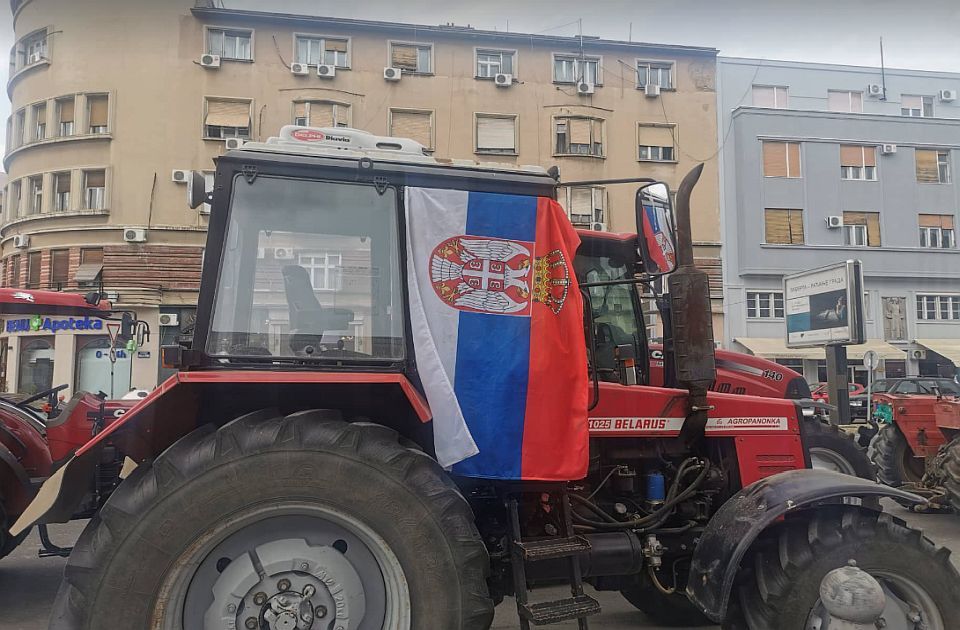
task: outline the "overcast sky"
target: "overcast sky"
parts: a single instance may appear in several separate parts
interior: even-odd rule
[[[721,55],[879,66],[879,39],[883,36],[886,66],[930,70],[960,71],[960,0],[481,0],[353,0],[334,2],[315,0],[216,0],[229,8],[282,11],[292,13],[406,22],[433,25],[449,22],[484,29],[576,36],[581,18],[584,35],[627,40],[631,32],[634,41],[710,46],[720,49]],[[6,6],[0,6],[0,50],[9,50],[13,40],[11,16]],[[0,121],[7,119],[10,107],[5,96],[0,99]],[[0,65],[5,86],[6,63]],[[0,147],[5,127],[0,123]]]

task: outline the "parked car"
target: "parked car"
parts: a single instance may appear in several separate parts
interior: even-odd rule
[[[818,383],[812,390],[812,399],[824,403],[829,403],[829,388],[828,383]],[[855,382],[848,383],[848,389],[851,396],[865,391],[865,387]]]

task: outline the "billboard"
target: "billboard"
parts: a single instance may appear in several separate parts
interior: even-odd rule
[[[786,346],[790,348],[811,347],[831,345],[852,345],[864,343],[865,339],[863,316],[863,287],[861,262],[850,260],[845,262],[784,277],[784,290],[786,325]]]

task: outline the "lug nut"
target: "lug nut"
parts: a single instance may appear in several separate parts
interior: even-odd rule
[[[257,619],[253,617],[248,617],[245,622],[245,627],[249,630],[256,630],[258,623]]]
[[[261,606],[267,601],[267,597],[265,593],[259,592],[255,594],[253,601],[256,605]]]
[[[278,582],[277,586],[280,591],[286,591],[290,589],[291,584],[288,579],[282,579]]]

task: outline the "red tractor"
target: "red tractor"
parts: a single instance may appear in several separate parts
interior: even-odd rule
[[[469,192],[506,223],[518,206],[550,207],[559,183],[544,170],[432,159],[416,143],[349,130],[286,127],[277,140],[248,144],[219,158],[213,192],[203,191],[202,176],[191,181],[191,204],[213,203],[196,325],[191,346],[163,348],[164,361],[180,371],[117,421],[98,433],[50,478],[13,530],[72,517],[108,444],[137,464],[92,518],[71,554],[51,617],[51,628],[113,628],[475,630],[489,628],[497,602],[514,596],[522,629],[576,618],[581,629],[600,606],[583,588],[620,591],[634,605],[682,626],[709,619],[731,628],[798,630],[840,623],[819,598],[823,576],[853,559],[884,586],[887,628],[945,627],[960,614],[960,577],[936,545],[878,508],[883,495],[918,503],[916,495],[829,470],[808,470],[805,423],[795,401],[708,391],[716,379],[706,276],[693,266],[688,198],[701,169],[691,172],[677,193],[678,229],[670,227],[671,204],[665,185],[648,181],[638,192],[638,216],[655,206],[664,220],[655,234],[648,225],[627,256],[617,248],[578,262],[576,271],[553,251],[537,261],[549,291],[584,291],[583,328],[561,348],[590,361],[589,446],[582,451],[587,476],[560,480],[466,477],[437,464],[441,401],[424,398],[428,348],[412,345],[412,327],[424,326],[411,312],[407,200],[426,191]],[[670,356],[678,388],[644,385],[647,350],[636,290],[628,317],[607,290],[648,281],[665,275],[672,307]],[[469,281],[509,283],[501,258],[478,258]],[[504,418],[481,446],[493,455],[517,433],[512,418]],[[532,602],[531,588],[568,582],[572,595],[562,600]],[[676,260],[661,266],[647,239],[676,250]],[[471,376],[510,386],[495,365],[487,372]],[[539,456],[564,459],[571,453],[546,451]],[[442,208],[431,218],[439,224],[449,219]],[[503,295],[489,304],[510,307]]]
[[[133,400],[105,400],[105,396],[78,391],[62,408],[57,394],[68,386],[62,385],[28,396],[0,396],[0,559],[10,553],[25,537],[26,531],[11,537],[7,529],[20,515],[34,497],[40,483],[71,458],[75,451],[99,431],[113,422],[134,404]],[[99,301],[99,293],[88,296],[48,291],[0,289],[0,314],[29,317],[39,313],[84,318],[119,318],[118,327],[123,325],[122,314],[113,314],[109,303]],[[118,484],[121,461],[114,450],[108,447],[84,491],[85,495],[77,510],[76,518],[89,518]],[[40,525],[40,535],[43,547],[40,555],[65,555],[70,551],[53,545],[47,534],[45,525]],[[47,400],[42,410],[35,409],[32,403]]]

